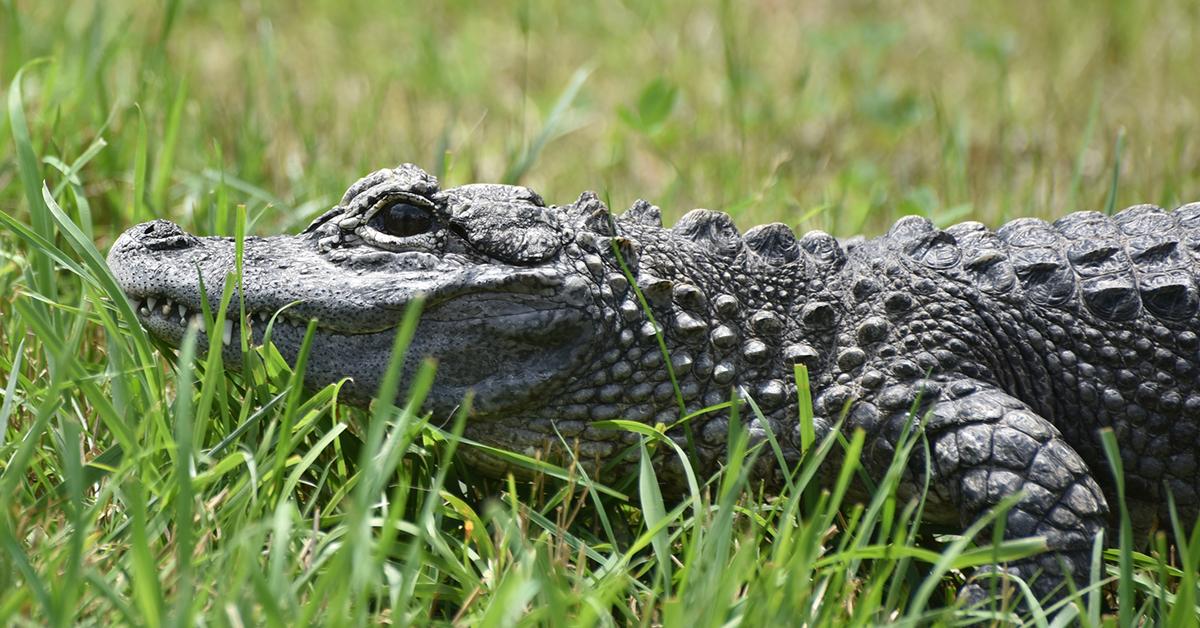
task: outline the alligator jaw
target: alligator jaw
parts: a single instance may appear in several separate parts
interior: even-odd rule
[[[241,368],[239,316],[244,305],[251,342],[262,343],[269,324],[272,341],[286,360],[293,363],[302,345],[309,320],[318,320],[307,364],[306,385],[314,388],[349,379],[343,394],[356,403],[368,403],[388,365],[395,334],[408,306],[418,297],[424,301],[422,317],[405,366],[406,375],[412,375],[422,358],[435,358],[439,363],[438,384],[430,395],[433,410],[451,410],[473,389],[481,411],[505,407],[561,377],[590,348],[578,342],[596,332],[587,322],[588,285],[563,285],[563,274],[542,268],[524,268],[502,265],[472,265],[460,255],[434,255],[425,251],[321,250],[314,239],[303,235],[245,239],[241,283],[217,328],[226,365]],[[225,283],[236,265],[234,241],[227,238],[198,238],[163,220],[130,228],[112,247],[108,262],[143,324],[155,337],[178,347],[192,319],[201,316],[201,299],[206,298],[210,315],[218,310]],[[210,346],[206,335],[201,335],[201,348]]]
[[[147,296],[140,299],[131,295],[126,294],[141,324],[153,332],[156,336],[171,340],[177,344],[182,338],[188,325],[194,322],[203,326],[202,312],[196,303],[182,300],[177,301],[165,296]],[[288,326],[304,329],[307,324],[304,320],[289,315],[286,309],[276,312],[264,309],[256,311],[248,310],[245,314],[252,337],[257,343],[262,341],[261,334],[274,318],[273,327],[279,329]],[[228,314],[218,328],[222,336],[222,344],[229,347],[237,337],[237,314],[238,304],[234,303],[230,306]]]

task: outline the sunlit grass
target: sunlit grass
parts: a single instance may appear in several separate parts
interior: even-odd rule
[[[658,496],[655,465],[634,463],[630,477],[591,477],[580,469],[509,457],[542,473],[538,482],[478,481],[453,457],[462,417],[427,417],[419,408],[435,374],[431,365],[410,385],[403,408],[377,405],[370,414],[340,406],[336,386],[309,395],[278,354],[243,346],[250,369],[230,376],[198,343],[214,337],[197,328],[181,352],[163,351],[144,333],[104,267],[103,253],[123,228],[161,216],[203,234],[262,234],[297,228],[335,202],[346,185],[370,169],[414,161],[453,184],[479,180],[519,181],[562,203],[591,188],[617,208],[646,196],[674,217],[697,205],[730,211],[742,227],[773,220],[843,236],[878,233],[900,214],[923,213],[941,224],[1154,202],[1170,205],[1198,196],[1200,13],[1196,3],[1022,3],[854,8],[847,3],[437,3],[330,2],[306,3],[108,2],[78,3],[2,0],[0,4],[0,147],[0,623],[277,625],[391,623],[721,625],[926,623],[1011,618],[1012,606],[975,612],[954,606],[963,569],[1034,550],[1028,542],[982,547],[917,526],[921,504],[893,498],[905,455],[922,443],[917,432],[901,446],[895,467],[863,501],[849,493],[861,435],[813,443],[781,496],[766,499],[747,479],[746,464],[706,479],[678,503]],[[1136,547],[1124,525],[1096,575],[1107,583],[1081,592],[1062,622],[1196,621],[1200,535],[1173,521],[1173,533]],[[682,460],[686,454],[650,427],[613,421],[612,428],[638,431],[657,460]],[[734,429],[728,459],[776,458],[769,444],[755,449]],[[821,491],[817,468],[830,455],[845,461]]]

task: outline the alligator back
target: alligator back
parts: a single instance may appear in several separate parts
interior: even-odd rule
[[[1199,483],[1196,456],[1200,448],[1200,334],[1200,291],[1197,287],[1200,252],[1200,202],[1168,211],[1149,205],[1133,206],[1110,217],[1096,212],[1075,212],[1051,223],[1031,218],[1016,219],[993,231],[974,221],[939,230],[920,217],[903,219],[881,240],[885,249],[900,252],[918,276],[937,276],[944,299],[961,301],[975,314],[978,333],[973,346],[994,382],[1053,423],[1103,481],[1107,464],[1095,433],[1100,428],[1113,428],[1119,442],[1131,496],[1165,515],[1167,487],[1184,513],[1196,517]],[[958,328],[956,321],[943,321],[940,326]]]

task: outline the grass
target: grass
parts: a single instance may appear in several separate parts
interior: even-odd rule
[[[267,350],[243,375],[229,375],[191,341],[177,355],[155,346],[139,328],[104,267],[102,254],[123,228],[151,217],[170,217],[194,232],[229,235],[294,230],[328,207],[363,172],[402,161],[418,162],[452,185],[477,180],[521,181],[560,203],[592,188],[617,208],[647,196],[674,218],[695,205],[726,209],[744,226],[775,220],[843,235],[879,233],[900,214],[919,212],[942,224],[1119,207],[1141,201],[1170,205],[1196,197],[1200,175],[1194,59],[1200,58],[1200,6],[1195,3],[1019,3],[942,5],[754,2],[568,3],[384,3],[375,1],[232,4],[168,0],[153,9],[129,0],[83,3],[0,0],[0,78],[6,123],[0,126],[0,533],[0,624],[345,624],[380,623],[713,625],[935,623],[1012,620],[1011,609],[965,610],[952,603],[963,569],[1032,551],[1026,542],[979,545],[917,526],[921,505],[893,498],[904,453],[923,444],[915,431],[893,470],[862,504],[849,492],[862,437],[814,443],[781,499],[763,499],[737,463],[677,504],[657,496],[653,465],[603,484],[574,468],[550,470],[536,484],[477,481],[454,460],[455,428],[437,429],[419,407],[434,374],[431,366],[410,385],[405,407],[376,406],[371,416],[338,404],[336,389],[304,394],[288,366]],[[1034,624],[1196,624],[1200,538],[1158,536],[1140,553],[1125,520],[1117,548],[1097,555],[1107,577],[1058,620],[1032,614]],[[653,428],[615,424],[644,432],[647,454],[682,456]],[[817,465],[829,455],[846,460],[831,485],[817,489]],[[775,458],[769,447],[751,452],[734,431],[728,459]]]

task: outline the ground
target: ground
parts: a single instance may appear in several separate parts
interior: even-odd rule
[[[450,461],[450,420],[379,408],[376,420],[295,388],[272,356],[251,377],[221,376],[220,365],[164,356],[118,316],[97,260],[123,228],[163,216],[196,233],[233,235],[243,205],[249,234],[296,230],[324,210],[362,173],[408,160],[422,165],[451,185],[475,181],[522,182],[556,203],[593,188],[614,208],[648,197],[672,220],[695,206],[730,211],[743,229],[768,220],[844,236],[879,233],[901,214],[920,213],[941,224],[1153,203],[1169,206],[1200,198],[1200,81],[1200,2],[976,3],[598,2],[168,2],[0,0],[0,86],[5,106],[0,139],[0,490],[0,623],[182,623],[415,622],[652,623],[951,621],[959,568],[991,561],[991,548],[972,554],[931,530],[913,530],[914,505],[889,502],[885,485],[863,509],[799,486],[783,501],[739,496],[738,469],[684,505],[657,502],[650,478],[581,478],[530,485],[482,484]],[[1116,581],[1080,606],[1082,622],[1195,618],[1195,542],[1171,570],[1160,550],[1105,557]],[[675,455],[651,434],[646,446]],[[60,216],[42,198],[42,179]]]

